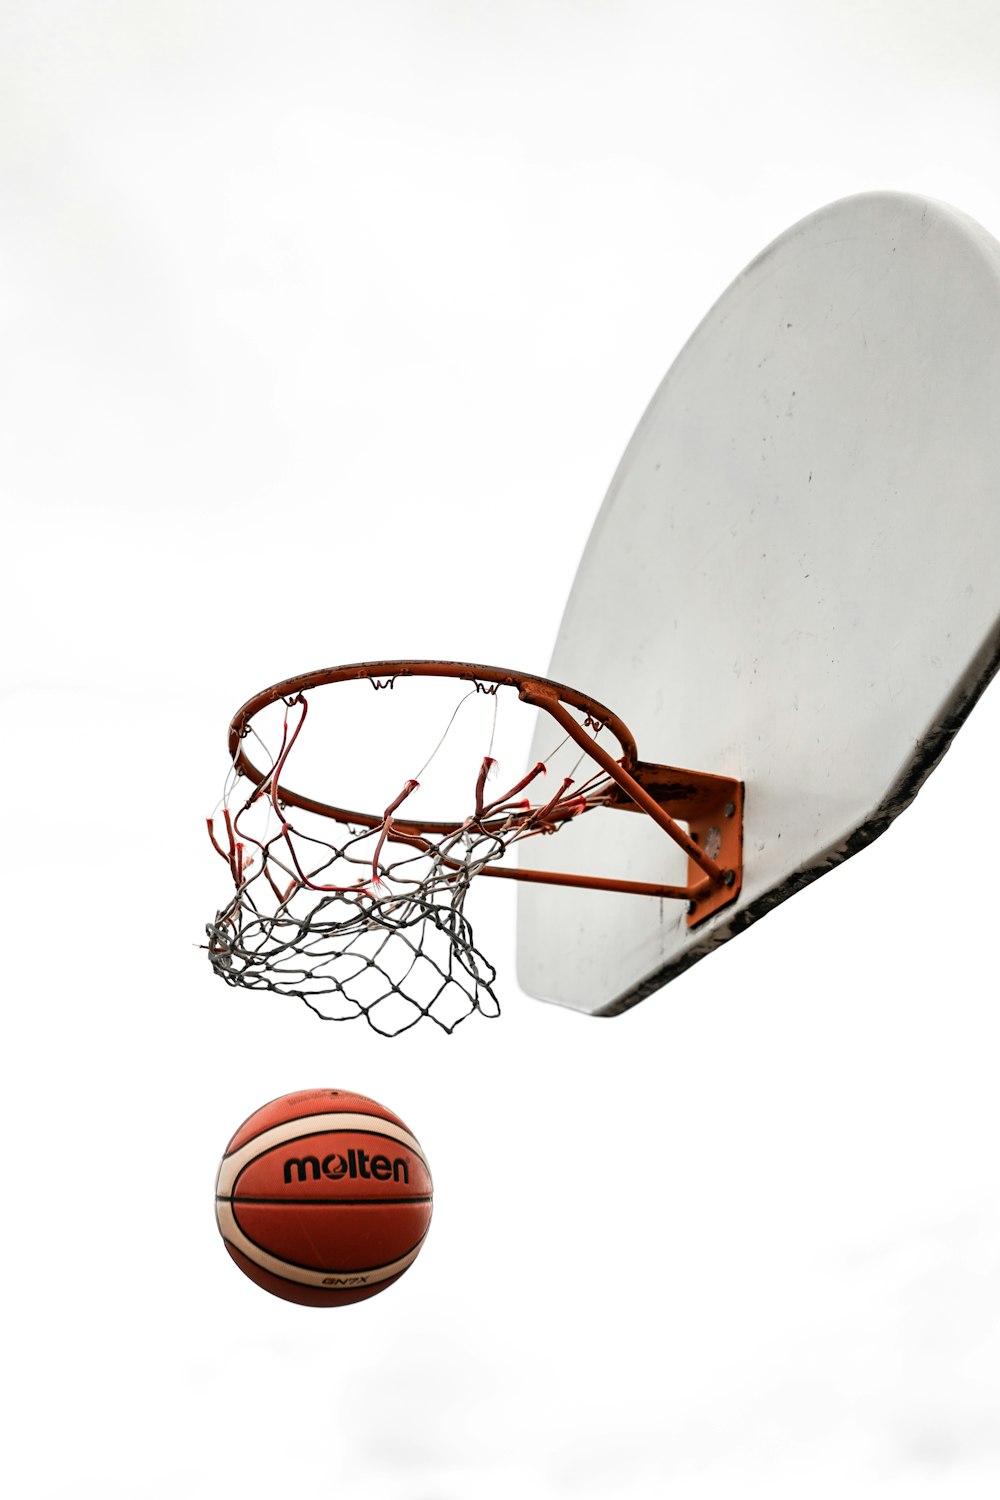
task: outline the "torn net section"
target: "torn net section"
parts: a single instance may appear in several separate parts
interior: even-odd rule
[[[420,782],[409,780],[375,826],[355,826],[291,813],[280,797],[280,778],[308,710],[304,693],[287,701],[281,745],[270,768],[236,811],[225,797],[221,830],[208,818],[211,843],[229,865],[235,888],[233,898],[207,927],[209,957],[215,972],[231,986],[298,997],[322,1019],[345,1020],[363,1016],[377,1033],[394,1037],[426,1017],[449,1033],[471,1013],[498,1016],[494,968],[477,947],[464,906],[471,881],[523,837],[548,832],[602,800],[608,779],[598,774],[571,795],[569,776],[549,801],[536,805],[520,794],[546,772],[542,762],[501,796],[486,800],[486,784],[496,765],[489,755],[482,760],[475,789],[475,808],[462,825],[446,833],[409,832],[399,812]]]

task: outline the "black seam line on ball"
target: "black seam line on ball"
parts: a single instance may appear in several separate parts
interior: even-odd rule
[[[429,1203],[433,1201],[433,1194],[424,1195],[377,1199],[373,1198],[351,1198],[343,1197],[313,1198],[282,1196],[248,1196],[241,1194],[235,1197],[224,1195],[216,1195],[216,1202],[229,1204],[233,1206],[248,1204],[302,1205],[324,1207],[345,1205],[384,1207]]]

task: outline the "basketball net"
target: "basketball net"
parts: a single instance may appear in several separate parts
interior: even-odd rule
[[[325,1020],[364,1018],[380,1035],[395,1036],[427,1017],[449,1033],[471,1013],[498,1016],[494,968],[477,947],[464,907],[471,881],[522,839],[550,831],[604,800],[611,783],[599,769],[573,792],[568,776],[549,800],[533,802],[530,795],[546,772],[543,762],[498,796],[487,792],[497,773],[496,761],[487,754],[476,768],[469,791],[472,809],[459,825],[408,824],[406,803],[420,785],[419,775],[407,780],[380,817],[358,824],[346,813],[321,828],[301,826],[282,794],[282,779],[309,712],[306,693],[286,699],[281,745],[244,799],[236,797],[244,779],[232,774],[219,813],[206,820],[213,847],[229,866],[235,894],[207,928],[209,957],[215,972],[231,986],[295,996]],[[477,683],[475,690],[497,694],[498,684]],[[604,726],[591,722],[594,735]]]

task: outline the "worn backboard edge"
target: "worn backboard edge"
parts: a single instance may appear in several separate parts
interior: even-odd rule
[[[971,663],[960,687],[942,706],[940,715],[920,742],[904,772],[869,818],[842,841],[821,852],[816,859],[736,914],[721,914],[680,956],[660,968],[609,1005],[590,1014],[601,1017],[616,1016],[626,1012],[668,984],[720,946],[741,933],[817,879],[873,844],[914,800],[926,779],[942,760],[954,738],[1000,668],[1000,618],[990,638]],[[746,786],[746,797],[752,797],[752,785]]]

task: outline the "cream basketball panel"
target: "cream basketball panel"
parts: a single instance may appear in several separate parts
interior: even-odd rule
[[[624,716],[645,759],[737,777],[746,785],[743,886],[734,904],[691,930],[681,903],[537,885],[519,886],[518,979],[531,994],[592,1013],[620,1010],[649,993],[883,830],[914,794],[996,667],[1000,630],[1000,247],[972,221],[942,205],[902,195],[875,194],[836,203],[795,226],[755,260],[712,309],[671,368],[629,444],[586,548],[564,617],[548,675],[586,690]],[[683,883],[685,859],[646,817],[603,809],[524,849],[524,864]],[[546,730],[540,724],[532,758],[545,754]]]

